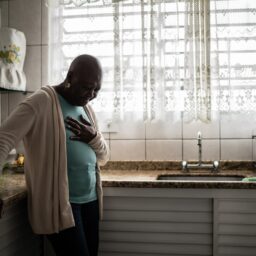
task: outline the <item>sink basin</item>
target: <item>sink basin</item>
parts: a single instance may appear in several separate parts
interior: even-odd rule
[[[220,176],[200,175],[159,175],[157,178],[157,180],[163,180],[182,181],[240,181],[245,177],[243,176]]]

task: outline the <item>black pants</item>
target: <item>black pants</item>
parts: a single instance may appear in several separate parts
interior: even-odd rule
[[[81,204],[77,204],[71,203],[74,218],[75,222],[75,226],[64,230],[58,233],[46,235],[50,242],[57,256],[97,256],[98,252],[99,234],[99,208],[98,201],[94,201],[87,203]]]

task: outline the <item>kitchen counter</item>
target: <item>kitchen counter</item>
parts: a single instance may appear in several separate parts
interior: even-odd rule
[[[252,167],[251,162],[225,162],[221,163],[221,169],[217,174],[210,172],[210,170],[192,170],[187,173],[182,172],[180,169],[180,162],[152,162],[148,161],[146,162],[109,162],[102,170],[102,179],[103,187],[120,187],[143,188],[206,188],[211,189],[215,188],[228,189],[256,189],[256,182],[226,181],[183,181],[157,180],[159,175],[199,175],[222,176],[226,175],[252,177],[256,175],[256,171]],[[8,174],[0,175],[0,217],[2,217],[6,208],[14,204],[18,201],[26,197],[27,192],[26,187],[24,174],[16,173]]]
[[[8,174],[0,175],[0,218],[3,216],[5,209],[12,205],[13,205],[17,202],[26,197],[27,191],[26,189],[25,178],[24,174],[17,173],[19,174]]]
[[[167,170],[169,171],[158,170],[103,170],[102,175],[102,179],[103,187],[125,187],[148,188],[205,188],[240,189],[256,189],[256,182],[229,181],[204,181],[178,180],[157,180],[158,176],[172,176],[176,175],[183,176],[192,175],[201,176],[226,176],[226,175],[234,177],[238,176],[251,177],[256,176],[256,173],[248,170],[244,171],[231,170],[221,171],[221,173],[215,174],[209,173],[209,171],[191,171],[188,173],[183,173],[179,170]]]

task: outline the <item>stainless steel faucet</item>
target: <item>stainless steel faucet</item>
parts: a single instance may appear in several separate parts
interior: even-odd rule
[[[182,161],[182,170],[184,171],[188,171],[188,169],[212,169],[212,171],[217,171],[217,170],[219,166],[219,162],[217,161],[213,161],[213,163],[203,163],[202,160],[202,135],[200,131],[197,133],[197,137],[198,153],[198,163],[190,163],[190,164],[186,161]]]
[[[197,137],[198,143],[197,143],[199,150],[199,165],[202,164],[202,136],[200,130],[197,135]]]

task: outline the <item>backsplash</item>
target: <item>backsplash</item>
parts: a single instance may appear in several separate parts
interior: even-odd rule
[[[217,119],[209,124],[204,124],[200,122],[186,123],[181,119],[175,123],[169,122],[163,122],[149,123],[139,122],[135,123],[125,122],[119,125],[119,132],[115,133],[103,133],[108,142],[111,150],[111,160],[115,161],[122,160],[131,160],[135,161],[152,160],[197,160],[198,156],[197,140],[196,139],[197,133],[200,129],[203,139],[202,146],[203,160],[253,160],[252,151],[252,131],[256,129],[256,115],[235,115],[221,114]],[[47,26],[48,22],[47,11],[43,0],[12,0],[10,1],[1,1],[0,6],[2,13],[2,26],[7,26],[19,29],[25,33],[27,41],[27,54],[24,68],[27,78],[27,90],[33,91],[47,84],[47,74],[48,64],[47,55],[48,49]],[[6,93],[0,95],[0,108],[1,122],[8,116],[18,103],[27,96],[22,93]]]

